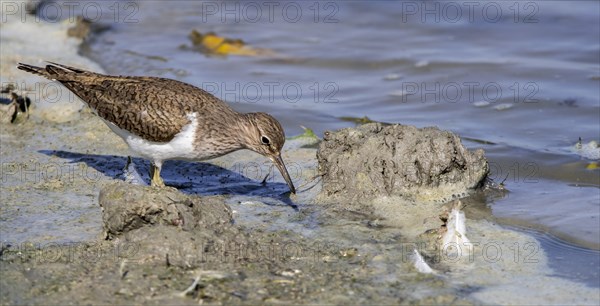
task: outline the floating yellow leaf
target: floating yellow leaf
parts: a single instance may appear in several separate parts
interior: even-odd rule
[[[195,47],[200,47],[202,51],[209,54],[229,55],[255,56],[272,54],[272,50],[253,48],[247,45],[241,39],[231,39],[219,36],[212,32],[203,34],[193,29],[189,36],[192,42]]]
[[[225,42],[225,38],[217,36],[211,33],[205,35],[204,36],[201,41],[201,44],[205,47],[212,50],[216,49],[222,44]]]
[[[598,165],[598,163],[596,162],[591,162],[591,163],[587,165],[586,169],[590,170],[594,170],[599,168]]]

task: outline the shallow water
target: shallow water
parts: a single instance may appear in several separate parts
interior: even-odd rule
[[[455,23],[452,8],[445,2],[350,2],[321,3],[318,10],[310,3],[298,3],[303,14],[296,23],[290,21],[291,15],[282,16],[282,6],[274,9],[272,23],[267,7],[257,3],[263,19],[255,23],[250,21],[254,16],[241,5],[239,11],[226,15],[221,4],[236,9],[235,2],[219,2],[215,15],[202,15],[202,9],[213,9],[212,2],[172,1],[168,2],[145,1],[138,3],[129,20],[121,19],[83,48],[83,53],[101,64],[111,74],[159,75],[174,78],[200,86],[233,103],[237,109],[245,111],[268,111],[282,121],[288,135],[301,133],[300,125],[312,128],[320,136],[323,131],[354,125],[340,117],[368,117],[374,120],[422,126],[437,125],[474,141],[464,141],[470,148],[484,148],[492,166],[492,177],[512,191],[506,197],[487,203],[496,221],[532,234],[539,240],[556,275],[599,288],[598,263],[600,244],[600,171],[585,169],[593,160],[580,156],[573,148],[580,137],[586,143],[599,140],[600,122],[600,27],[598,2],[529,2],[525,3],[499,2],[484,13],[482,2],[470,13],[466,3],[459,2],[462,15]],[[242,39],[251,46],[273,50],[275,55],[258,57],[208,56],[181,46],[192,44],[187,37],[191,29]],[[317,233],[335,232],[339,236],[349,228],[334,224]],[[303,229],[306,225],[287,225],[273,221],[275,226]],[[491,10],[499,7],[502,14],[496,17]],[[436,13],[422,15],[427,8]],[[416,14],[401,14],[415,9]],[[310,237],[311,231],[301,231]]]

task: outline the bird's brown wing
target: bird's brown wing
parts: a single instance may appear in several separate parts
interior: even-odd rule
[[[185,95],[179,95],[173,90],[151,81],[134,78],[119,78],[104,76],[86,79],[78,79],[70,81],[61,81],[61,83],[87,103],[99,116],[121,128],[145,139],[156,142],[169,142],[189,121],[187,115],[194,111],[191,106],[184,103]]]
[[[187,115],[193,112],[220,111],[229,111],[228,107],[218,99],[203,90],[188,84],[174,80],[150,77],[133,77],[109,76],[86,71],[54,63],[43,68],[24,64],[19,64],[18,69],[41,75],[47,78],[57,80],[85,102],[102,118],[113,123],[119,127],[145,139],[156,142],[169,142],[189,121]]]

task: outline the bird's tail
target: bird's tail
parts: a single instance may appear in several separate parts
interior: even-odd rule
[[[26,64],[20,63],[19,63],[17,67],[17,69],[25,71],[31,73],[43,76],[47,78],[51,78],[49,72],[44,68]]]
[[[52,80],[60,80],[62,76],[72,73],[85,73],[85,71],[80,69],[63,65],[57,63],[49,62],[50,64],[43,67],[39,67],[27,64],[21,63],[18,64],[17,69],[25,71],[31,73],[39,75]]]

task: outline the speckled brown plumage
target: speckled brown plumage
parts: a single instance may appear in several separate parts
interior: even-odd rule
[[[201,89],[185,83],[169,79],[152,77],[135,77],[111,76],[90,72],[54,63],[44,68],[21,64],[17,67],[22,70],[38,74],[50,79],[58,81],[89,105],[99,116],[125,130],[151,141],[160,142],[166,142],[172,139],[189,121],[185,116],[194,110],[200,114],[210,114],[199,121],[211,124],[221,122],[222,118],[230,117],[234,111],[222,101]]]
[[[294,188],[280,155],[285,139],[284,131],[278,121],[268,114],[262,113],[241,114],[234,111],[226,103],[200,88],[174,80],[154,77],[112,76],[91,72],[55,63],[40,67],[20,63],[17,68],[59,82],[88,104],[91,109],[108,123],[148,141],[159,144],[169,143],[187,126],[192,122],[189,116],[195,114],[197,122],[193,143],[193,153],[188,153],[184,156],[170,156],[166,159],[185,159],[200,160],[220,156],[239,149],[249,149],[268,157],[276,164],[293,192]],[[160,180],[160,168],[165,157],[149,156],[157,172],[151,175]]]

